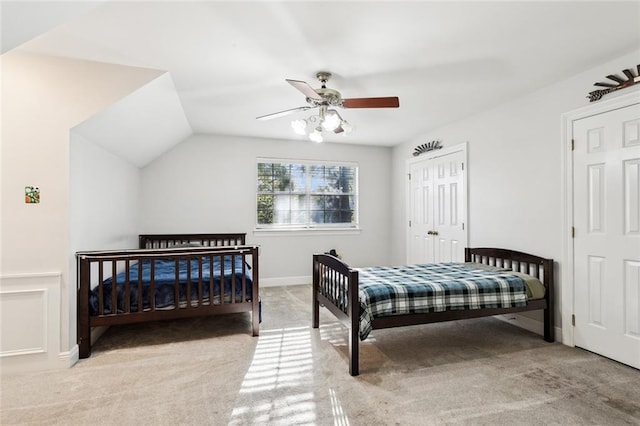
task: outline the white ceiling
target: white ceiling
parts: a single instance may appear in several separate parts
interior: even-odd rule
[[[296,139],[289,125],[292,118],[306,117],[304,112],[268,121],[257,121],[256,116],[306,105],[303,95],[285,82],[285,78],[303,80],[318,88],[315,72],[326,69],[334,74],[327,86],[338,90],[346,97],[399,96],[399,109],[343,109],[340,113],[355,129],[349,136],[329,135],[328,141],[388,146],[409,140],[441,126],[561,80],[640,48],[640,1],[567,2],[347,1],[189,1],[2,2],[3,52],[13,47],[23,51],[165,70],[170,73],[191,128],[197,133]],[[43,34],[20,44],[39,32]],[[585,86],[585,95],[594,88]]]

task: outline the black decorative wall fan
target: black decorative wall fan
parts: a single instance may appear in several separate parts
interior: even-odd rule
[[[588,99],[592,102],[599,100],[606,94],[640,83],[640,63],[636,67],[636,75],[634,75],[633,69],[625,69],[622,71],[625,77],[621,77],[612,73],[606,77],[613,82],[598,82],[593,85],[606,88],[589,92]]]

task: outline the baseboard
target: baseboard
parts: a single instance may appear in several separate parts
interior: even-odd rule
[[[61,367],[70,367],[74,365],[78,362],[79,358],[79,348],[77,344],[68,352],[61,353],[58,357]]]
[[[267,287],[284,286],[295,285],[312,284],[312,276],[293,276],[291,277],[267,278],[260,278],[260,287]]]
[[[495,318],[532,332],[542,336],[544,335],[544,322],[536,320],[529,317],[517,314],[505,314],[503,315],[496,315]],[[562,342],[562,331],[561,327],[554,327],[554,334],[556,342]]]
[[[71,351],[65,352],[61,352],[55,356],[52,354],[40,354],[36,353],[17,356],[13,356],[0,358],[0,373],[5,374],[18,373],[49,370],[62,369],[66,369],[72,367],[79,359],[79,353],[78,346],[75,344]]]

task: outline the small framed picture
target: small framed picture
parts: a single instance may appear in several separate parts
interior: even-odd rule
[[[25,203],[31,204],[34,203],[39,203],[40,201],[40,191],[39,187],[31,186],[25,186]]]

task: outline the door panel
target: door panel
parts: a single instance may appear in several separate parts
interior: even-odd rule
[[[627,107],[573,121],[574,150],[573,154],[574,206],[574,305],[575,319],[574,340],[576,345],[640,369],[640,162],[640,105],[636,104]]]
[[[627,260],[626,259],[624,267],[624,286],[625,302],[624,311],[625,315],[624,320],[624,330],[625,334],[640,340],[640,310],[638,306],[640,299],[640,262]]]
[[[628,235],[640,236],[640,207],[639,203],[640,197],[640,161],[639,159],[625,161],[624,166],[624,225],[624,232]]]
[[[464,250],[467,234],[461,219],[465,215],[463,198],[464,194],[464,168],[465,153],[460,151],[433,160],[436,164],[436,170],[438,171],[436,184],[438,189],[438,195],[435,200],[435,208],[438,213],[438,218],[435,230],[438,234],[438,242],[436,246],[434,256],[436,262],[462,262],[464,258]]]
[[[427,232],[435,227],[434,221],[433,200],[433,171],[426,165],[422,163],[416,163],[411,166],[410,171],[411,178],[410,223],[410,229],[411,243],[408,258],[408,263],[423,263],[434,257],[433,237]]]

